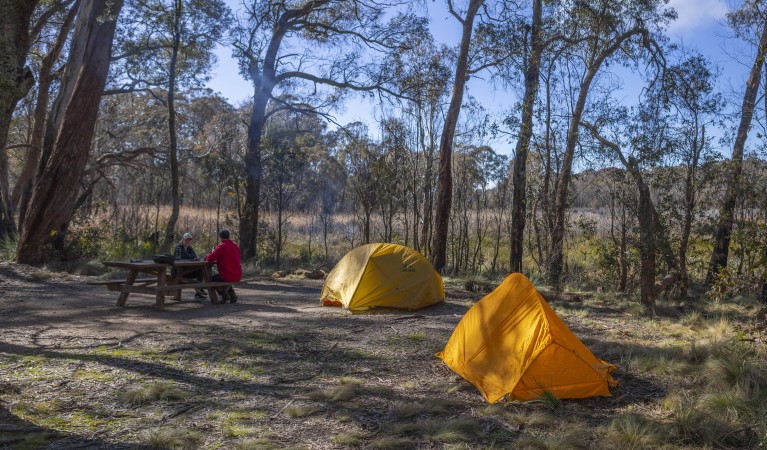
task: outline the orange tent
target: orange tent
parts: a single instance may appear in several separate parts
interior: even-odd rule
[[[380,307],[414,310],[426,307],[443,301],[445,297],[443,281],[430,262],[420,253],[402,245],[387,243],[371,243],[353,249],[342,258],[327,276],[321,292],[321,303],[326,306],[342,306],[352,311]]]
[[[545,390],[560,398],[583,398],[595,396],[610,396],[609,386],[618,386],[609,373],[618,368],[595,357],[555,313],[524,275],[516,273],[510,275],[493,291],[470,308],[457,326],[443,351],[437,354],[449,367],[477,387],[489,403],[493,403],[508,395],[508,399],[525,401],[539,398]]]

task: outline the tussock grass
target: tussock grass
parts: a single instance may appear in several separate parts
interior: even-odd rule
[[[729,447],[737,443],[737,435],[732,433],[736,430],[727,423],[714,417],[711,412],[699,406],[693,398],[685,398],[674,407],[673,421],[678,441],[687,445],[715,447]],[[734,446],[742,449],[741,445]]]
[[[704,320],[702,314],[698,311],[693,310],[685,313],[680,319],[680,323],[692,329],[700,329],[704,324]]]
[[[228,438],[247,437],[256,435],[260,434],[261,430],[257,428],[240,425],[226,425],[223,430],[223,435]]]
[[[706,378],[712,388],[737,388],[749,393],[757,392],[764,387],[767,380],[767,374],[765,374],[765,364],[751,358],[741,349],[733,348],[729,354],[723,354],[717,357],[710,357],[705,364]]]
[[[414,342],[419,343],[424,342],[428,340],[428,336],[423,332],[417,332],[412,334],[408,335],[408,339]]]
[[[513,425],[520,428],[547,428],[555,426],[557,423],[557,419],[546,412],[538,410],[530,411],[523,410],[516,412],[508,413],[506,416],[507,420]]]
[[[478,431],[478,426],[475,420],[465,417],[449,420],[428,419],[424,420],[397,424],[392,427],[392,431],[396,434],[401,435],[405,435],[420,436],[427,439],[432,442],[448,443],[463,442],[468,442],[475,438]]]
[[[736,421],[740,417],[741,413],[747,409],[747,400],[736,392],[732,391],[723,391],[721,392],[715,392],[706,394],[700,398],[699,404],[715,417],[721,417],[730,422]]]
[[[584,439],[583,433],[573,429],[568,429],[563,431],[561,430],[540,435],[524,435],[515,442],[514,448],[534,450],[575,450],[588,448],[587,442]]]
[[[202,439],[202,435],[198,432],[180,428],[157,428],[155,429],[145,430],[141,435],[144,441],[149,445],[155,448],[164,449],[185,449],[196,448],[198,444]]]
[[[321,411],[322,408],[316,406],[310,405],[294,405],[285,409],[285,414],[292,418],[303,418],[308,417]]]
[[[342,385],[355,385],[359,386],[364,384],[364,381],[362,379],[355,377],[343,376],[338,379],[338,383]]]
[[[488,416],[495,417],[509,423],[513,429],[536,428],[545,428],[553,426],[557,424],[557,420],[545,410],[536,409],[532,410],[511,408],[495,404],[482,409],[478,412],[482,416]]]
[[[162,382],[156,382],[133,388],[120,395],[121,401],[131,405],[143,405],[160,400],[171,401],[184,399],[192,395],[188,392],[180,389],[172,383]]]
[[[335,388],[329,389],[311,391],[307,395],[308,398],[315,401],[338,402],[347,401],[354,397],[357,393],[356,385],[350,384],[346,384]]]
[[[41,269],[33,271],[29,274],[29,278],[34,281],[43,281],[50,280],[58,276],[58,274],[49,270],[45,269]]]
[[[258,439],[245,441],[237,445],[236,450],[280,450],[281,447],[273,443],[269,439],[263,438]]]
[[[361,447],[364,441],[365,436],[358,433],[344,433],[335,436],[331,439],[333,444],[353,447]]]
[[[400,404],[390,410],[390,414],[395,421],[403,420],[421,416],[438,416],[451,414],[461,405],[454,401],[439,399],[431,399],[433,400],[422,401],[405,404]]]
[[[386,436],[370,441],[370,448],[378,450],[408,450],[416,448],[416,442],[406,438],[390,436]]]
[[[628,413],[615,418],[610,424],[605,435],[605,439],[608,444],[608,448],[617,448],[629,450],[641,450],[659,447],[668,437],[668,431],[663,425],[656,423],[641,415],[632,413]]]
[[[547,390],[544,390],[541,395],[537,398],[531,401],[531,403],[541,405],[550,410],[555,410],[560,408],[563,402],[553,393]]]

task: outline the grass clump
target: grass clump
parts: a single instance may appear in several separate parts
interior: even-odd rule
[[[260,439],[250,440],[244,441],[237,445],[236,450],[278,450],[281,448],[277,445],[273,444],[269,439],[261,438]]]
[[[344,433],[335,436],[331,439],[333,444],[353,447],[361,447],[364,441],[364,437],[358,433]]]
[[[550,410],[555,410],[560,408],[563,402],[555,394],[548,390],[544,390],[541,395],[537,398],[530,402],[541,405]]]
[[[397,424],[391,429],[395,434],[404,435],[419,436],[433,442],[445,443],[468,442],[476,438],[478,428],[476,422],[470,418],[459,418],[450,420],[431,419]]]
[[[374,440],[370,442],[370,448],[378,450],[408,450],[416,447],[416,443],[409,439],[400,437],[386,436]]]
[[[180,428],[159,428],[147,430],[143,433],[143,437],[147,444],[155,448],[166,449],[185,449],[196,448],[202,439],[202,435],[198,432]]]
[[[566,430],[538,435],[527,435],[523,436],[515,442],[514,448],[524,449],[545,450],[575,450],[588,448],[587,444],[584,440],[581,433],[576,430]]]
[[[285,409],[285,414],[292,418],[302,418],[310,416],[322,410],[322,408],[316,406],[308,405],[295,405]]]
[[[162,382],[148,384],[131,389],[123,393],[120,397],[121,401],[134,406],[147,404],[159,400],[173,401],[174,400],[181,400],[189,397],[189,393],[180,389],[171,383]]]
[[[357,392],[355,385],[350,384],[347,384],[331,389],[310,391],[307,395],[309,399],[316,401],[339,402],[348,400],[354,397]]]
[[[650,448],[657,448],[667,440],[668,434],[664,427],[652,421],[645,417],[634,413],[628,413],[613,419],[608,428],[605,438],[612,448],[618,448],[630,450],[642,450]]]

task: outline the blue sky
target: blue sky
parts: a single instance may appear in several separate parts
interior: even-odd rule
[[[728,3],[723,0],[671,0],[669,5],[676,9],[679,17],[670,27],[667,33],[673,42],[681,43],[704,54],[721,70],[720,89],[725,95],[733,93],[737,97],[744,87],[747,75],[753,60],[749,48],[733,37],[725,22]],[[235,105],[252,96],[252,87],[238,72],[237,64],[228,48],[220,47],[216,51],[218,62],[208,86],[222,95]],[[438,41],[451,45],[457,45],[460,38],[460,32],[456,21],[448,15],[444,0],[426,1],[432,23],[432,31]],[[516,99],[500,90],[496,90],[489,82],[480,78],[473,78],[468,85],[468,92],[475,97],[491,112],[499,112],[509,107]],[[338,122],[343,124],[358,120],[370,122],[374,107],[366,100],[361,98],[349,101],[344,112],[337,114]],[[635,94],[632,80],[626,78],[623,96],[628,103]],[[511,144],[499,141],[491,143],[501,153],[511,153]],[[238,9],[239,0],[225,0],[234,11]]]

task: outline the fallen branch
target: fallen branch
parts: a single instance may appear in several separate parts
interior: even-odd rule
[[[292,399],[283,407],[273,415],[269,418],[273,419],[277,418],[282,412],[292,404],[295,400],[296,399]]]

